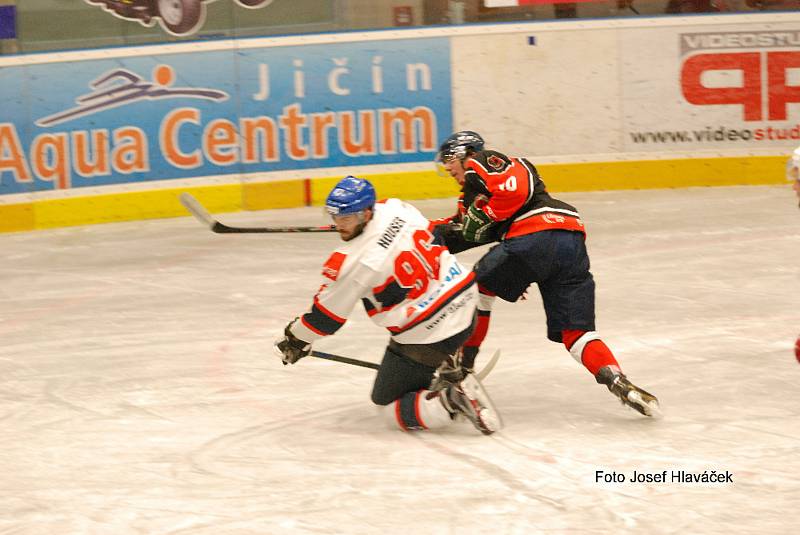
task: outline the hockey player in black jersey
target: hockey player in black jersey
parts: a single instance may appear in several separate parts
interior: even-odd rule
[[[478,326],[463,347],[462,365],[466,370],[473,367],[476,354],[487,332],[493,299],[497,296],[509,302],[516,302],[531,284],[537,283],[546,313],[548,339],[565,345],[570,354],[592,374],[598,383],[603,384],[624,404],[647,416],[660,416],[660,406],[656,397],[631,383],[623,373],[614,355],[595,330],[595,285],[585,244],[585,229],[579,213],[573,206],[550,196],[535,166],[525,158],[513,158],[499,152],[485,149],[482,137],[473,131],[461,131],[449,136],[440,147],[436,162],[462,186],[462,208],[454,219],[461,223],[461,238],[473,244],[484,244],[499,241],[474,266],[480,294]]]

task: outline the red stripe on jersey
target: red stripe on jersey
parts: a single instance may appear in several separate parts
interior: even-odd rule
[[[322,312],[331,319],[338,323],[342,324],[346,322],[346,318],[342,318],[323,306],[319,301],[317,295],[314,298],[314,305]]]
[[[475,276],[475,272],[470,272],[461,283],[454,287],[438,299],[430,306],[426,312],[410,322],[402,326],[394,327],[388,327],[387,330],[396,334],[409,329],[421,322],[427,319],[439,310],[446,304],[467,287],[473,283]]]
[[[546,230],[553,230],[560,229],[580,232],[585,234],[585,229],[582,221],[578,218],[572,216],[551,212],[547,212],[513,222],[503,238],[507,239]]]

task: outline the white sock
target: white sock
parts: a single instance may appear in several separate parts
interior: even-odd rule
[[[409,392],[389,405],[382,408],[385,417],[390,426],[409,431],[414,430],[441,428],[452,423],[451,415],[442,404],[439,395],[445,395],[443,391],[434,393],[428,390],[422,390],[417,392]]]

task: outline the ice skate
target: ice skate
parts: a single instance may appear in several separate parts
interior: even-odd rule
[[[481,369],[477,371],[473,367],[464,365],[461,352],[453,356],[449,356],[438,368],[429,389],[433,391],[439,391],[443,390],[449,386],[460,382],[469,374],[475,374],[479,381],[483,381],[494,368],[501,355],[501,350],[498,348],[492,356],[488,363]],[[473,358],[470,362],[475,362]]]
[[[643,415],[651,417],[658,418],[662,416],[660,405],[656,397],[635,385],[628,380],[624,374],[607,366],[599,370],[596,376],[597,383],[606,385],[611,393],[615,395],[623,404],[632,408]]]
[[[441,391],[452,385],[457,384],[463,380],[467,373],[472,373],[471,369],[462,368],[460,361],[460,354],[448,356],[441,364],[437,370],[429,389],[433,391]]]
[[[494,405],[479,380],[472,374],[468,374],[460,383],[447,386],[441,398],[446,409],[454,415],[462,414],[471,421],[476,428],[484,434],[488,435],[502,428],[502,420]]]

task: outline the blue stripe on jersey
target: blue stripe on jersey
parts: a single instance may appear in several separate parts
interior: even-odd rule
[[[375,298],[381,305],[382,310],[385,310],[398,304],[405,300],[411,288],[405,288],[401,286],[394,280],[388,284],[379,292],[373,294]]]
[[[334,334],[345,322],[330,317],[326,314],[315,304],[311,307],[311,311],[303,316],[303,320],[315,331],[319,334],[324,335],[329,335]]]

